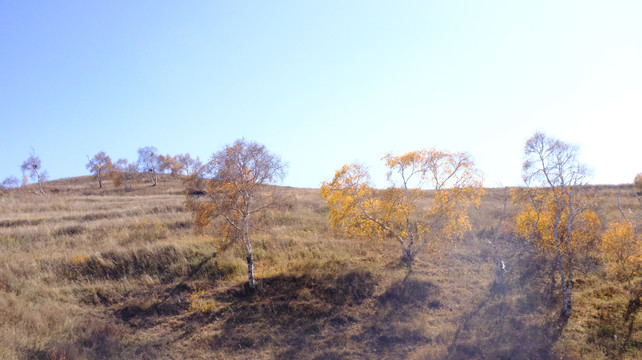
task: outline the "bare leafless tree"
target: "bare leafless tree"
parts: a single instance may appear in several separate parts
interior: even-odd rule
[[[208,182],[204,190],[204,195],[198,198],[188,195],[187,205],[195,214],[195,225],[201,229],[216,228],[226,234],[230,240],[241,240],[246,250],[246,258],[248,269],[248,282],[250,290],[255,288],[254,263],[251,236],[251,230],[257,229],[257,223],[253,221],[259,213],[275,206],[275,196],[265,185],[280,181],[284,177],[286,166],[278,156],[271,153],[262,145],[238,139],[235,143],[212,155],[207,167]]]
[[[37,193],[44,196],[43,183],[47,179],[47,175],[45,171],[43,171],[40,158],[36,156],[34,151],[32,150],[30,156],[25,160],[21,166],[21,169],[25,177],[31,178],[32,181],[37,181],[39,189]]]
[[[152,181],[152,186],[156,186],[158,181],[158,175],[157,175],[160,170],[160,159],[158,151],[156,147],[150,146],[145,147],[137,149],[138,155],[138,159],[137,163],[139,171],[142,173],[147,173]]]
[[[0,184],[0,190],[12,189],[17,187],[20,186],[20,181],[14,176],[10,176],[6,178]]]

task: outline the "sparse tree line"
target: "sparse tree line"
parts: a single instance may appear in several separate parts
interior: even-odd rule
[[[618,197],[622,219],[606,225],[601,222],[600,206],[601,200],[588,183],[589,171],[578,159],[578,148],[538,132],[525,143],[522,175],[526,186],[504,190],[504,198],[489,241],[494,265],[494,284],[501,287],[512,268],[506,259],[516,249],[515,244],[528,247],[535,256],[547,259],[557,274],[552,285],[559,279],[559,290],[562,296],[561,315],[567,319],[571,314],[574,277],[583,264],[603,261],[608,275],[626,282],[631,295],[630,303],[639,307],[642,288],[639,276],[642,269],[642,242],[640,231],[642,216],[642,174],[635,176],[635,193],[627,195],[637,199],[639,207],[623,209]],[[346,237],[369,241],[380,239],[392,241],[399,244],[402,262],[410,269],[420,254],[434,254],[463,237],[471,228],[468,213],[471,207],[479,207],[485,191],[472,159],[467,153],[452,153],[428,149],[399,155],[387,154],[382,158],[387,168],[388,188],[382,190],[372,187],[367,169],[359,164],[346,165],[337,170],[332,180],[322,184],[320,193],[329,206],[328,217],[331,227]],[[241,240],[246,249],[249,287],[255,288],[250,233],[259,227],[257,214],[278,204],[272,188],[261,186],[283,178],[285,165],[261,145],[239,141],[212,156],[200,181],[204,196],[188,197],[187,206],[195,215],[195,226],[203,232],[211,232],[215,238],[230,242]],[[517,215],[510,218],[506,215],[508,207],[514,207]],[[509,223],[511,231],[502,235],[502,226]]]
[[[147,176],[153,187],[157,185],[159,174],[170,174],[174,176],[188,176],[199,172],[203,165],[198,157],[194,158],[188,153],[173,155],[159,153],[156,147],[148,146],[137,149],[138,157],[136,162],[131,162],[123,158],[113,161],[109,155],[102,151],[98,152],[92,157],[87,157],[86,169],[95,176],[99,188],[103,188],[103,180],[111,179],[115,187],[123,186],[126,192],[131,191],[132,182],[142,176]],[[21,166],[22,174],[22,181],[14,176],[6,177],[0,185],[0,190],[23,188],[29,184],[29,180],[36,182],[38,186],[36,193],[42,195],[46,195],[42,184],[47,180],[47,173],[42,169],[41,160],[33,151]]]
[[[630,291],[632,304],[639,308],[642,285],[640,278],[642,267],[642,173],[635,177],[633,194],[618,194],[617,198],[621,220],[603,224],[600,209],[601,200],[588,184],[589,171],[578,159],[578,148],[538,132],[525,143],[522,173],[525,186],[504,191],[503,199],[489,238],[494,266],[494,284],[501,286],[512,269],[507,260],[515,243],[527,244],[540,256],[549,260],[557,274],[562,300],[561,313],[565,318],[571,315],[574,278],[576,272],[587,259],[594,261],[601,260],[609,276],[622,280]],[[328,205],[330,226],[344,236],[367,241],[378,239],[388,240],[399,244],[402,263],[410,269],[419,256],[439,253],[443,247],[462,239],[471,229],[468,213],[471,207],[479,207],[484,193],[483,182],[470,155],[427,149],[399,155],[387,154],[382,158],[387,168],[388,189],[376,189],[371,185],[368,170],[360,164],[345,165],[337,171],[331,181],[321,183],[321,195]],[[256,287],[251,234],[264,226],[260,214],[278,206],[280,202],[276,187],[265,186],[277,183],[284,178],[287,164],[260,144],[238,140],[212,156],[205,164],[187,154],[172,156],[159,154],[155,147],[138,148],[138,161],[133,164],[122,158],[114,162],[103,152],[96,153],[85,166],[96,177],[101,188],[103,179],[111,178],[116,186],[123,185],[128,192],[131,188],[131,182],[137,174],[146,174],[153,185],[157,184],[159,173],[185,175],[187,207],[194,215],[194,225],[202,234],[211,233],[215,239],[232,244],[239,241],[245,248],[248,268],[248,285],[251,290]],[[44,195],[42,184],[46,176],[37,157],[33,153],[22,165],[24,182],[29,178],[39,183],[38,192]],[[627,209],[620,200],[622,195],[637,199],[637,206]],[[19,180],[9,177],[2,185],[6,187],[18,186]],[[518,215],[508,218],[507,207],[513,207]],[[502,233],[502,228],[510,222],[508,235]]]
[[[96,153],[93,158],[89,158],[86,167],[91,173],[95,175],[98,181],[99,188],[102,188],[102,181],[103,177],[107,177],[111,179],[116,187],[124,186],[126,192],[131,191],[131,183],[139,176],[147,176],[153,187],[158,184],[158,174],[170,174],[174,176],[178,176],[182,175],[186,176],[198,171],[202,164],[198,158],[192,158],[189,153],[175,155],[161,154],[153,145],[137,149],[138,157],[136,163],[131,163],[126,159],[122,159],[112,162],[111,158],[103,152]]]

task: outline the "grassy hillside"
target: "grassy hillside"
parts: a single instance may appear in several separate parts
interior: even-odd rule
[[[393,241],[361,242],[342,238],[329,229],[326,219],[327,210],[318,190],[281,188],[290,204],[271,217],[272,231],[254,235],[259,290],[251,296],[243,290],[247,277],[244,252],[239,246],[224,248],[211,239],[194,233],[190,214],[185,212],[181,181],[164,178],[155,188],[144,182],[136,183],[129,194],[107,181],[103,190],[89,177],[53,181],[46,184],[47,197],[18,192],[5,192],[0,194],[0,359],[71,359],[80,358],[175,359],[194,358],[217,359],[443,359],[492,358],[516,359],[583,358],[595,359],[642,358],[642,330],[638,319],[627,315],[628,293],[622,285],[606,278],[600,266],[586,259],[584,271],[577,274],[574,313],[568,321],[560,321],[558,288],[551,286],[552,266],[529,246],[510,237],[510,218],[505,223],[499,252],[510,269],[504,287],[493,286],[492,249],[488,242],[501,207],[502,190],[488,190],[480,210],[472,211],[473,231],[460,242],[443,247],[441,254],[421,255],[411,274],[400,263],[401,250]],[[602,187],[604,218],[615,217],[617,187]]]

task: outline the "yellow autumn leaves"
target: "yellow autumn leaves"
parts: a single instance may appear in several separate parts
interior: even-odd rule
[[[483,191],[482,182],[469,155],[461,153],[448,153],[430,149],[410,152],[399,156],[388,154],[382,158],[387,168],[387,178],[391,187],[383,190],[373,189],[368,171],[360,164],[345,165],[336,172],[332,180],[322,184],[321,192],[330,209],[328,217],[332,228],[339,230],[347,237],[369,239],[393,239],[400,243],[403,255],[411,262],[417,254],[425,249],[438,249],[438,245],[460,238],[471,228],[467,213],[471,205],[479,207]],[[583,252],[596,248],[600,250],[608,273],[614,276],[630,278],[639,274],[642,267],[642,241],[631,224],[624,222],[614,222],[604,231],[597,211],[599,199],[589,192],[569,189],[566,196],[573,196],[575,207],[571,216],[567,201],[563,200],[556,202],[553,193],[555,189],[532,188],[527,191],[515,190],[511,196],[515,204],[522,209],[514,219],[516,234],[525,239],[531,239],[539,249],[550,256],[554,256],[558,248],[561,254]],[[423,190],[433,190],[430,194]]]
[[[526,200],[523,194],[514,194],[514,198],[524,208],[515,218],[517,234],[526,239],[531,239],[540,250],[548,252],[552,255],[556,247],[554,234],[555,222],[555,217],[558,210],[561,212],[558,227],[559,234],[558,239],[561,252],[574,251],[584,246],[598,242],[601,229],[601,225],[598,215],[595,210],[597,199],[589,193],[582,195],[582,202],[592,204],[586,207],[573,216],[573,223],[571,237],[568,233],[569,209],[565,207],[559,209],[552,195],[544,189],[535,189],[531,195],[530,201]],[[570,242],[565,240],[570,238]]]
[[[429,247],[434,248],[437,243],[458,238],[470,229],[467,212],[470,205],[479,205],[483,193],[482,180],[468,154],[462,153],[449,153],[430,149],[411,152],[398,156],[387,154],[383,158],[388,169],[387,178],[391,186],[384,190],[372,189],[368,172],[359,164],[346,165],[336,172],[332,181],[323,183],[321,191],[330,208],[329,219],[331,226],[342,231],[345,236],[373,239],[386,237],[394,239],[400,243],[404,259],[410,264],[418,253]],[[434,190],[432,200],[424,190]]]
[[[626,222],[614,222],[609,225],[608,230],[603,234],[601,248],[607,271],[610,275],[629,281],[634,277],[640,274],[642,266],[642,240],[639,234],[636,234],[634,227],[630,224]]]

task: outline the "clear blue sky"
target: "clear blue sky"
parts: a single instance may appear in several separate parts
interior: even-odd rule
[[[519,185],[523,144],[536,130],[580,146],[583,161],[594,170],[593,183],[629,183],[642,168],[640,141],[642,119],[642,1],[199,1],[0,1],[0,178],[20,175],[19,166],[33,148],[52,178],[86,175],[86,157],[103,150],[113,158],[135,160],[138,147],[155,146],[164,154],[188,153],[205,159],[237,138],[258,141],[290,164],[284,186],[318,187],[342,165],[358,161],[370,167],[377,186],[384,186],[381,156],[429,147],[471,153],[490,186]]]

